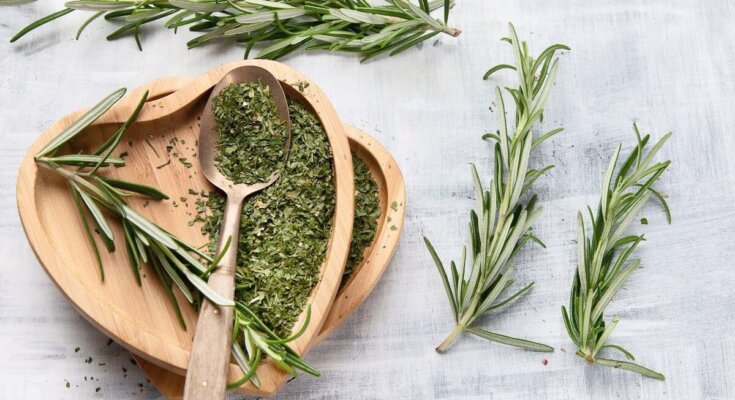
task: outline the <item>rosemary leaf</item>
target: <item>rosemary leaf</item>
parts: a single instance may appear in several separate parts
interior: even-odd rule
[[[103,178],[104,182],[115,188],[121,189],[126,191],[131,192],[137,193],[157,200],[164,199],[169,199],[169,196],[157,189],[152,187],[136,183],[130,182],[109,178]]]
[[[77,10],[90,11],[109,10],[113,10],[126,8],[135,5],[135,1],[117,1],[119,0],[111,1],[100,0],[96,1],[68,1],[65,3],[65,7]]]
[[[93,199],[79,188],[78,186],[74,184],[73,187],[80,197],[87,208],[90,212],[97,226],[100,230],[100,234],[106,236],[110,241],[114,241],[113,233],[102,213],[102,212],[98,207]]]
[[[97,262],[100,281],[104,283],[104,270],[99,249],[95,241],[82,205],[80,191],[76,185],[72,181],[71,186],[71,190],[75,205],[84,229],[86,235],[94,254],[96,263]]]
[[[45,24],[61,17],[75,10],[68,8],[59,11],[51,14],[36,21],[32,23],[25,27],[10,39],[11,44],[16,41],[31,31]]]
[[[187,329],[180,307],[173,291],[170,283],[164,276],[161,270],[161,267],[156,257],[151,256],[152,264],[157,277],[159,281],[162,285],[173,306],[178,320],[181,327],[185,330]]]
[[[34,0],[0,0],[0,6],[18,5],[30,3],[36,1]]]
[[[105,166],[124,166],[125,162],[124,159],[111,157],[105,158],[98,155],[91,155],[78,154],[74,155],[66,155],[51,157],[43,157],[44,161],[50,162],[59,165],[86,167],[91,167],[96,165]]]
[[[637,373],[647,377],[659,380],[665,380],[665,376],[662,374],[644,367],[640,365],[630,362],[601,358],[597,358],[596,361],[598,364],[629,371]]]
[[[532,351],[547,352],[553,352],[553,348],[547,345],[522,339],[514,338],[498,334],[479,328],[474,328],[472,327],[467,329],[467,331],[478,336],[488,340],[507,345]]]
[[[146,91],[141,98],[133,112],[123,125],[118,130],[109,141],[109,146],[101,152],[101,158],[98,162],[88,174],[94,174],[105,162],[109,157],[112,152],[119,143],[122,137],[129,127],[137,118],[148,97],[148,91]]]
[[[93,107],[80,118],[73,123],[57,136],[53,139],[37,153],[36,158],[42,157],[51,154],[61,146],[66,143],[88,126],[95,121],[123,97],[126,92],[125,88],[117,90],[109,95],[99,103]]]
[[[99,11],[86,20],[79,28],[76,35],[75,39],[78,40],[83,32],[89,24],[101,16],[105,14],[105,11]]]

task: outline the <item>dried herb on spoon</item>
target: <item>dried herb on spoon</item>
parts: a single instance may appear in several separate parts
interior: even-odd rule
[[[611,160],[603,181],[601,199],[595,214],[589,206],[589,230],[586,229],[582,212],[578,213],[577,255],[577,268],[570,293],[569,308],[562,307],[562,315],[569,336],[579,348],[576,354],[589,362],[630,371],[655,379],[664,380],[664,375],[634,363],[634,356],[622,347],[606,342],[620,320],[617,316],[606,322],[604,316],[605,309],[628,278],[640,265],[640,259],[630,260],[631,254],[644,239],[643,235],[631,235],[626,232],[652,196],[663,205],[669,224],[672,219],[665,198],[652,187],[669,165],[670,161],[654,162],[655,156],[672,133],[667,134],[647,151],[650,135],[641,137],[638,128],[634,125],[637,142],[636,146],[624,161],[615,176],[621,148],[619,144]],[[598,357],[598,352],[606,350],[621,352],[630,362]]]
[[[165,194],[150,186],[109,178],[103,173],[107,167],[123,167],[125,160],[111,156],[127,130],[135,120],[147,99],[146,92],[127,121],[95,151],[81,154],[59,154],[60,149],[101,116],[124,96],[125,88],[112,93],[64,130],[35,155],[36,164],[62,176],[69,185],[86,236],[94,253],[101,280],[105,279],[97,239],[111,252],[116,250],[116,240],[109,221],[111,216],[120,223],[132,272],[140,285],[140,270],[146,262],[155,271],[155,275],[165,290],[182,327],[187,329],[172,287],[177,287],[189,302],[198,307],[201,294],[220,306],[235,306],[232,355],[245,374],[242,380],[230,386],[239,386],[250,380],[257,386],[259,382],[256,373],[257,367],[266,355],[288,373],[295,375],[297,369],[319,376],[319,372],[303,361],[287,344],[302,334],[309,321],[310,309],[302,329],[288,337],[278,335],[250,310],[250,305],[239,301],[233,302],[223,298],[206,284],[205,279],[217,264],[222,253],[212,257],[149,221],[129,207],[126,199],[135,194],[154,199],[168,199]],[[223,252],[231,245],[228,241]],[[94,231],[99,238],[95,239]]]
[[[217,153],[215,157],[215,163],[220,172],[236,184],[253,184],[267,181],[272,173],[280,169],[285,155],[284,142],[288,137],[286,124],[279,115],[269,87],[257,82],[233,84],[223,89],[214,100],[212,113],[216,122],[217,140]]]
[[[492,68],[485,74],[485,78],[502,69],[515,70],[519,80],[517,88],[506,88],[515,102],[515,128],[509,127],[506,121],[505,99],[500,88],[496,88],[496,101],[499,129],[482,137],[494,143],[493,150],[495,172],[489,183],[489,187],[484,187],[476,168],[471,166],[478,205],[477,210],[471,210],[469,228],[470,244],[469,253],[464,246],[458,265],[452,260],[449,274],[427,237],[425,243],[437,267],[445,288],[456,324],[448,336],[437,348],[437,352],[445,352],[464,331],[492,341],[533,351],[554,351],[550,346],[499,334],[476,326],[478,318],[513,302],[525,294],[534,283],[529,284],[508,297],[500,298],[514,283],[512,277],[515,267],[510,260],[531,240],[545,246],[530,230],[543,209],[537,206],[537,195],[531,195],[529,190],[533,182],[554,166],[548,166],[538,169],[528,169],[531,151],[547,139],[563,129],[558,128],[538,136],[533,133],[534,125],[541,120],[544,106],[557,75],[558,61],[554,56],[556,51],[569,48],[559,44],[548,47],[535,59],[531,56],[526,42],[519,41],[514,26],[509,24],[510,37],[502,39],[511,44],[516,60],[514,65],[502,64]],[[530,195],[528,202],[521,200]],[[469,268],[465,265],[469,255]]]
[[[396,55],[439,34],[459,36],[461,31],[448,25],[449,13],[454,1],[448,0],[419,0],[417,5],[408,0],[389,0],[376,6],[365,0],[339,0],[317,1],[291,0],[187,0],[149,1],[87,0],[83,1],[66,1],[64,9],[37,20],[24,28],[10,40],[14,42],[38,27],[77,10],[95,12],[80,27],[76,35],[77,40],[88,25],[101,17],[110,22],[123,22],[122,26],[108,36],[108,40],[132,35],[141,51],[140,28],[163,18],[167,18],[163,26],[176,32],[179,28],[187,27],[200,35],[186,43],[190,49],[215,40],[229,39],[244,46],[246,59],[254,46],[260,47],[257,58],[276,59],[300,49],[356,53],[362,56],[363,61],[385,54]],[[435,18],[429,14],[439,9],[443,10],[442,18]]]

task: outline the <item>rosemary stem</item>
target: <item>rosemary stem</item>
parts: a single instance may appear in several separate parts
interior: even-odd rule
[[[447,351],[453,344],[458,338],[463,331],[465,327],[458,323],[446,338],[436,349],[436,353],[443,353]]]
[[[460,29],[446,26],[440,28],[436,28],[432,26],[428,26],[423,29],[426,31],[434,31],[447,34],[453,37],[457,37],[463,32]],[[386,17],[389,25],[394,25],[399,23],[403,23],[410,20],[404,18],[394,17]]]
[[[445,33],[453,37],[458,37],[462,32],[462,30],[455,28],[449,27],[445,27],[441,29],[436,29],[432,28],[430,29],[443,33]]]
[[[590,352],[587,346],[587,348],[579,350],[575,354],[586,360],[588,364],[592,364],[596,362],[593,356]]]

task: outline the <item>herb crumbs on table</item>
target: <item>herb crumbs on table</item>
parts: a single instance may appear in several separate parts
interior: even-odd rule
[[[371,173],[366,163],[353,153],[352,158],[354,168],[355,184],[355,214],[353,226],[353,234],[348,257],[345,267],[345,270],[341,281],[340,288],[344,287],[349,280],[355,270],[364,259],[366,250],[372,243],[375,237],[378,220],[381,214],[379,198],[378,186]]]

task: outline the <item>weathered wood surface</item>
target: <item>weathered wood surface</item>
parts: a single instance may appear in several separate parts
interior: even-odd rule
[[[735,1],[634,1],[600,2],[535,0],[522,2],[461,2],[454,11],[453,21],[465,31],[459,39],[444,37],[392,59],[360,65],[355,58],[303,53],[284,60],[320,84],[344,120],[371,133],[390,150],[403,170],[409,205],[403,237],[391,266],[366,304],[306,358],[324,373],[322,378],[303,377],[287,385],[278,398],[484,398],[520,399],[619,398],[729,399],[735,397],[735,339],[732,335],[735,304],[735,248],[729,234],[735,227],[735,213],[729,203],[734,195],[735,109]],[[97,20],[77,43],[72,36],[84,17],[71,15],[13,45],[0,43],[0,144],[0,232],[3,263],[0,279],[0,398],[158,398],[158,394],[130,362],[128,353],[95,330],[65,300],[40,267],[22,233],[15,205],[15,183],[20,159],[37,135],[62,115],[92,104],[118,86],[132,87],[162,76],[193,76],[242,56],[239,50],[215,45],[192,51],[185,50],[186,34],[143,30],[144,53],[139,53],[132,41],[103,42],[109,29]],[[490,152],[479,136],[496,126],[489,110],[494,82],[479,79],[490,65],[511,60],[508,46],[498,41],[511,20],[535,50],[556,41],[566,43],[574,49],[562,57],[560,75],[547,112],[546,127],[564,126],[567,130],[542,147],[532,163],[554,163],[558,167],[535,186],[546,209],[535,229],[549,249],[530,249],[517,259],[519,281],[538,282],[526,299],[484,323],[494,330],[542,341],[558,347],[554,354],[528,353],[465,337],[445,356],[432,351],[451,327],[451,315],[440,281],[420,238],[426,233],[444,258],[459,256],[472,195],[468,164],[475,161],[486,176],[490,169]],[[638,253],[644,264],[609,309],[622,318],[613,339],[633,352],[643,364],[667,374],[665,383],[647,380],[625,372],[587,366],[573,354],[558,309],[566,301],[575,259],[574,214],[598,197],[602,171],[617,142],[633,140],[630,124],[634,121],[658,138],[671,129],[676,134],[661,155],[675,161],[658,187],[668,194],[675,221],[668,227],[658,206],[645,210],[650,224],[636,227],[649,238]],[[8,38],[23,24],[60,7],[49,2],[39,2],[22,8],[1,8],[0,38]],[[504,73],[495,82],[510,83],[513,76]]]

